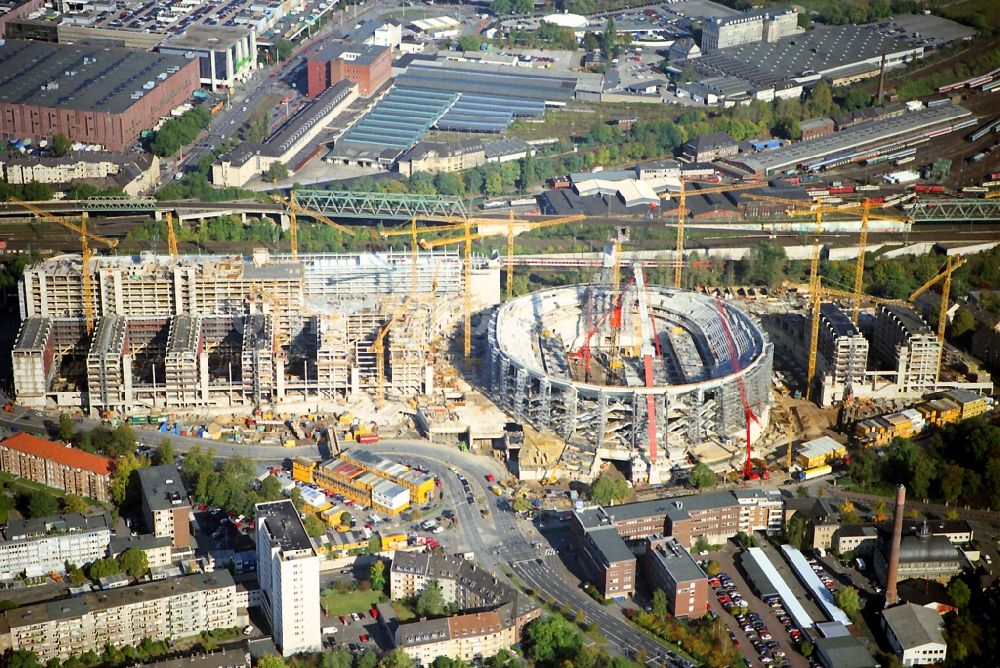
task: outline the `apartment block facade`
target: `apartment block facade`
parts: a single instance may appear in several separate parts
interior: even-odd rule
[[[833,303],[822,303],[820,310],[820,322],[818,347],[821,369],[829,375],[832,382],[837,385],[847,385],[864,382],[869,350],[868,341],[840,308]]]
[[[873,352],[876,362],[883,368],[896,372],[900,392],[919,394],[932,390],[937,382],[938,363],[941,353],[941,346],[934,332],[916,312],[906,307],[891,305],[882,305],[876,315],[873,339]]]
[[[110,514],[104,513],[87,516],[76,513],[10,522],[3,530],[3,537],[0,541],[0,580],[9,580],[23,573],[29,577],[41,576],[53,572],[64,573],[66,562],[81,566],[108,555],[113,523]]]
[[[169,538],[175,548],[186,548],[191,546],[191,534],[190,527],[192,507],[178,469],[173,463],[141,469],[138,473],[141,490],[143,516],[149,531],[157,538]]]
[[[320,606],[319,559],[307,534],[298,512],[289,499],[275,502],[257,504],[256,510],[257,570],[263,609],[271,624],[274,642],[284,656],[302,652],[321,651],[322,637],[320,631]]]
[[[20,432],[0,442],[0,469],[17,476],[71,493],[101,501],[108,501],[110,497],[110,479],[112,464],[110,459],[43,439],[24,432]]]
[[[227,570],[201,574],[104,591],[88,593],[64,600],[23,606],[4,613],[9,630],[8,645],[12,650],[32,650],[42,663],[54,659],[65,661],[71,656],[91,651],[101,653],[107,645],[133,646],[148,638],[155,640],[180,639],[213,629],[237,626],[237,597],[235,583]]]

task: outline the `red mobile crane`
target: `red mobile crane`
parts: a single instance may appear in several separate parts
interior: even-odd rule
[[[624,295],[635,279],[631,279],[617,295],[611,308],[605,311],[594,325],[587,333],[583,343],[577,350],[568,353],[567,357],[571,360],[581,361],[584,367],[584,381],[589,383],[591,354],[590,341],[609,316],[611,317],[611,327],[621,328],[622,310]]]
[[[721,298],[717,296],[716,302],[726,339],[733,371],[737,376],[737,383],[745,417],[746,427],[746,459],[742,473],[745,480],[757,479],[758,475],[753,466],[751,456],[751,422],[760,423],[749,403],[745,385],[742,375],[738,355],[726,311]]]

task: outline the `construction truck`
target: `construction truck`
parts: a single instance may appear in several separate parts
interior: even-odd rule
[[[794,472],[792,476],[795,481],[806,481],[832,473],[833,469],[829,464],[819,466]]]

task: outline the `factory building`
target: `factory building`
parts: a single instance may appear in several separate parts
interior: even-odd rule
[[[876,315],[872,351],[875,362],[882,368],[896,372],[899,392],[906,394],[920,394],[933,390],[937,382],[938,365],[941,353],[941,346],[935,333],[917,313],[908,307],[892,305],[881,305]]]
[[[389,79],[392,73],[392,49],[387,46],[360,44],[343,44],[331,43],[307,56],[307,94],[311,97],[316,97],[332,86],[346,79],[357,84],[359,96],[367,98],[378,91]]]
[[[734,16],[712,17],[702,25],[701,52],[708,52],[740,45],[758,42],[772,42],[799,32],[797,12],[790,8],[774,8],[755,10]]]
[[[195,25],[187,28],[184,32],[168,38],[156,49],[161,53],[178,55],[197,60],[200,85],[213,91],[230,90],[248,79],[257,68],[257,50],[256,31],[249,28],[233,28],[214,26]]]
[[[188,100],[192,92],[199,88],[197,62],[180,57],[123,49],[107,49],[85,46],[8,40],[0,44],[0,134],[10,137],[41,139],[63,132],[71,141],[103,146],[110,151],[122,151],[137,141],[141,132],[155,126],[160,119]]]
[[[290,500],[256,504],[257,571],[263,610],[271,626],[274,642],[284,656],[305,652],[321,651],[319,560],[297,510]]]
[[[389,295],[407,295],[411,288],[411,253],[333,254],[270,255],[264,250],[250,256],[190,256],[171,258],[147,254],[136,257],[95,257],[89,267],[94,279],[93,304],[98,324],[90,340],[84,335],[80,256],[60,256],[28,267],[20,287],[22,326],[12,353],[17,401],[39,407],[47,402],[125,414],[152,407],[186,408],[226,403],[249,405],[370,390],[378,382],[378,366],[372,347],[380,330],[399,312],[384,343],[386,384],[390,392],[412,393],[426,390],[433,383],[425,342],[455,321],[458,308],[452,298],[462,291],[462,258],[452,250],[418,254],[416,295],[436,294],[437,301],[416,300],[403,307]],[[474,306],[499,302],[498,265],[475,256],[471,284]]]
[[[852,385],[865,383],[869,348],[868,341],[840,308],[833,303],[822,303],[820,309],[820,320],[818,350],[818,364],[823,386],[823,405],[827,405],[830,401],[841,398],[850,391]]]

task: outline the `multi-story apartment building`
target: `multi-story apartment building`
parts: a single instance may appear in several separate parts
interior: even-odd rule
[[[143,514],[148,530],[157,538],[170,538],[174,548],[185,548],[191,546],[190,518],[192,507],[178,469],[173,463],[139,469],[138,476],[140,482]]]
[[[8,645],[12,650],[31,650],[43,662],[53,659],[64,661],[71,656],[91,651],[101,652],[107,646],[135,646],[147,638],[155,641],[189,637],[211,629],[230,628],[237,625],[237,599],[235,582],[227,570],[84,594],[68,599],[22,606],[4,613],[9,630]]]
[[[705,573],[685,548],[673,537],[652,536],[647,541],[645,566],[647,570],[648,580],[653,587],[661,589],[666,593],[670,611],[675,617],[697,618],[703,616],[708,608],[708,580]]]
[[[441,586],[445,601],[467,611],[443,619],[418,621],[397,626],[393,642],[422,666],[430,665],[438,655],[468,661],[490,657],[518,642],[525,625],[539,616],[540,610],[530,597],[525,596],[471,562],[457,557],[424,553],[397,552],[390,569],[390,590],[392,600],[414,597],[434,580]]]
[[[101,501],[108,501],[111,469],[111,460],[104,457],[40,438],[22,431],[0,442],[0,469],[17,476],[71,493]]]
[[[575,512],[572,527],[572,540],[582,558],[584,567],[606,597],[617,598],[630,595],[634,591],[635,571],[635,554],[644,553],[646,539],[655,535],[674,536],[680,545],[689,548],[699,538],[703,537],[711,544],[723,543],[740,532],[764,531],[770,534],[778,534],[783,528],[783,502],[779,493],[760,490],[734,490],[628,504],[606,508],[600,507]]]
[[[263,609],[271,625],[274,642],[285,656],[303,652],[319,651],[323,648],[320,627],[320,608],[319,559],[298,513],[290,499],[256,505],[257,570]]]
[[[847,386],[853,383],[860,383],[864,381],[867,365],[869,345],[867,340],[839,307],[831,303],[822,303],[820,309],[820,323],[818,349],[821,370],[827,374],[834,385]]]
[[[0,579],[7,580],[22,574],[32,577],[54,572],[64,573],[66,563],[82,566],[108,555],[113,523],[108,512],[88,516],[73,513],[62,515],[9,522],[3,530],[3,537],[0,541]]]
[[[934,388],[937,382],[938,363],[941,352],[941,347],[936,335],[922,318],[914,311],[906,307],[893,305],[881,305],[876,316],[872,346],[874,358],[881,368],[896,371],[898,388],[902,393],[922,394]]]

